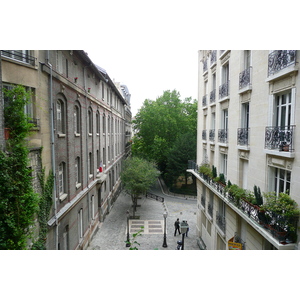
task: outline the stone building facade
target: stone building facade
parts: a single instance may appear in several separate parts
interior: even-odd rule
[[[130,107],[125,99],[105,70],[93,63],[84,51],[72,50],[29,51],[24,50],[22,55],[17,51],[2,51],[2,85],[21,84],[34,89],[34,99],[32,107],[32,114],[37,123],[36,131],[29,142],[33,151],[40,150],[43,166],[46,170],[47,175],[51,170],[55,175],[55,179],[53,195],[53,205],[48,222],[47,249],[82,249],[86,248],[90,239],[111,208],[121,188],[119,176],[125,154],[125,107]],[[37,160],[31,159],[34,165]]]
[[[299,51],[293,50],[260,51],[240,50],[199,50],[198,73],[199,82],[198,99],[198,114],[197,159],[196,164],[191,162],[189,169],[197,178],[198,200],[197,230],[200,242],[206,245],[207,249],[229,249],[232,241],[237,241],[246,249],[298,249],[298,240],[292,242],[279,236],[277,232],[271,230],[260,224],[257,207],[251,205],[245,202],[237,207],[221,185],[209,180],[200,174],[199,167],[204,164],[217,167],[218,172],[225,175],[226,181],[253,192],[254,185],[259,186],[262,192],[288,192],[292,198],[300,205],[300,188],[298,182],[300,174],[299,161],[300,157],[300,135],[297,126],[300,121],[300,108],[296,104],[300,99],[299,89],[300,81],[298,70],[299,64]]]

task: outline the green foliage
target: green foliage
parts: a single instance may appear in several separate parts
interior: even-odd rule
[[[257,187],[255,184],[254,187],[254,193],[256,201],[256,204],[259,206],[263,205],[263,197],[261,193],[260,187]]]
[[[39,237],[37,241],[33,244],[31,249],[34,250],[44,250],[46,249],[46,245],[45,245],[48,228],[47,227],[47,223],[50,211],[52,204],[52,196],[54,180],[54,177],[52,173],[50,173],[46,180],[45,177],[45,169],[43,169],[39,179],[40,180],[41,188],[41,193],[40,206],[39,204],[40,209],[38,215],[39,224],[40,228],[39,233]]]
[[[219,182],[223,184],[224,185],[226,185],[225,175],[222,173],[220,173],[219,176]]]
[[[10,130],[10,138],[7,142],[7,151],[0,151],[0,163],[1,167],[0,172],[0,249],[26,249],[28,239],[30,238],[32,231],[30,227],[34,225],[34,218],[38,210],[39,198],[33,189],[32,182],[31,171],[28,167],[29,163],[28,157],[29,151],[25,144],[25,139],[29,134],[32,124],[29,123],[29,119],[24,112],[24,106],[29,100],[29,96],[24,87],[18,86],[11,90],[4,90],[5,95],[9,100],[7,105],[4,110],[5,124]]]
[[[217,169],[213,164],[212,166],[212,178],[216,178],[217,176]]]
[[[136,245],[140,246],[140,243],[137,242],[136,239],[138,236],[141,236],[144,228],[144,226],[141,226],[141,229],[137,232],[132,235],[133,236],[131,240],[132,241],[127,241],[125,242],[130,244],[130,246],[129,250],[138,250],[137,246]]]
[[[289,195],[285,193],[281,193],[277,196],[275,192],[267,192],[269,193],[264,193],[265,203],[262,207],[261,205],[262,209],[269,210],[283,216],[288,217],[294,217],[299,216],[300,212],[298,205]]]
[[[185,184],[187,184],[187,174],[186,170],[187,168],[188,160],[196,157],[196,136],[192,132],[188,132],[178,137],[173,146],[170,150],[167,161],[166,172],[164,177],[167,183],[175,183],[178,178],[181,175],[185,176]]]
[[[157,98],[156,101],[150,100],[145,100],[142,107],[137,114],[133,122],[133,126],[137,133],[133,139],[132,151],[133,155],[155,162],[162,173],[166,172],[168,157],[179,137],[187,132],[191,132],[196,139],[197,117],[197,103],[195,100],[192,104],[190,99],[180,100],[180,94],[175,90],[171,91],[164,91],[163,95]]]
[[[209,165],[210,164],[202,164],[199,168],[199,172],[210,177],[212,177],[212,171]]]
[[[131,195],[134,207],[134,211],[137,204],[137,200],[139,196],[146,193],[156,180],[159,174],[156,168],[149,162],[141,158],[137,157],[130,157],[125,160],[123,168],[120,175],[124,190],[127,194]]]

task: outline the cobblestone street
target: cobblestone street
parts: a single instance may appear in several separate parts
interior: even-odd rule
[[[151,191],[151,192],[157,195],[164,197],[164,203],[150,198],[143,197],[138,200],[138,204],[136,216],[140,216],[139,220],[130,220],[130,239],[133,233],[140,229],[140,226],[144,226],[144,232],[135,239],[141,245],[137,245],[138,250],[175,250],[177,246],[177,241],[182,239],[182,235],[178,235],[174,236],[174,223],[176,219],[187,220],[190,228],[188,235],[184,240],[184,250],[199,250],[196,239],[196,213],[197,203],[196,199],[187,199],[174,196],[170,196],[163,194],[158,181]],[[88,250],[129,250],[126,246],[127,221],[126,212],[128,209],[132,216],[132,202],[130,196],[121,192],[112,209],[105,219],[103,223],[100,224],[97,232],[90,243]],[[167,223],[167,248],[162,247],[163,243],[164,218],[163,214],[165,210],[168,212]]]

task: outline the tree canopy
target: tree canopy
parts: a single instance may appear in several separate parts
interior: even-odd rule
[[[158,176],[158,171],[153,164],[141,158],[137,157],[130,157],[125,160],[120,176],[123,186],[126,193],[130,195],[133,202],[134,208],[135,212],[138,197],[143,194],[145,194],[154,183]]]
[[[135,135],[133,141],[132,152],[133,154],[155,162],[160,170],[163,174],[167,171],[168,159],[171,152],[176,156],[175,145],[177,140],[187,133],[190,140],[185,140],[189,145],[195,145],[196,141],[197,119],[197,101],[190,98],[183,100],[180,99],[180,94],[176,90],[170,91],[163,91],[163,95],[157,98],[156,101],[146,99],[137,114],[133,123],[133,127],[135,131]],[[188,159],[196,158],[194,154],[190,158],[185,155],[186,165]],[[169,161],[169,166],[173,165]],[[196,153],[196,145],[195,150]]]

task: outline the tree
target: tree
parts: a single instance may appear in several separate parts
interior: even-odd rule
[[[166,169],[166,178],[169,183],[175,183],[179,175],[184,175],[185,179],[185,185],[187,185],[187,174],[186,170],[187,168],[188,160],[195,159],[196,155],[196,136],[192,132],[188,132],[178,137],[178,138],[169,152]]]
[[[146,193],[156,180],[158,176],[158,172],[156,168],[149,162],[141,158],[135,157],[130,157],[125,160],[123,169],[120,175],[123,186],[126,193],[130,195],[133,203],[133,217],[135,214],[137,204],[137,200],[139,196]]]
[[[175,90],[171,91],[164,91],[163,95],[157,98],[156,101],[150,100],[145,100],[134,121],[133,122],[133,126],[136,133],[133,142],[132,152],[134,156],[138,156],[151,161],[155,161],[160,171],[164,174],[165,173],[169,154],[176,140],[183,134],[187,132],[192,132],[196,137],[197,117],[197,104],[195,100],[192,104],[190,98],[185,99],[184,101],[180,100],[180,94]]]
[[[31,171],[28,167],[29,163],[28,157],[29,151],[26,145],[26,137],[29,135],[31,126],[30,120],[24,111],[24,106],[29,102],[29,95],[23,86],[17,86],[10,90],[4,90],[5,95],[8,100],[4,109],[5,125],[10,131],[10,138],[7,142],[6,151],[0,151],[0,249],[27,249],[27,242],[31,235],[31,228],[34,224],[34,219],[38,211],[39,198],[33,189]]]

